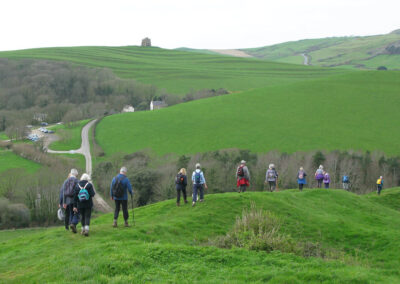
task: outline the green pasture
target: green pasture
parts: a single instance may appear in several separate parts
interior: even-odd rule
[[[17,155],[11,151],[9,150],[4,150],[0,148],[0,172],[3,172],[7,170],[14,169],[21,169],[25,170],[30,173],[33,173],[40,169],[41,165],[32,161],[23,158]]]
[[[273,283],[396,283],[400,281],[399,265],[400,241],[400,212],[385,204],[386,195],[400,202],[400,188],[384,190],[380,198],[372,195],[360,196],[340,190],[289,190],[275,193],[257,192],[205,195],[205,201],[193,208],[189,205],[176,207],[174,199],[135,209],[135,226],[112,228],[112,214],[106,214],[92,221],[88,238],[65,231],[63,227],[43,229],[30,229],[0,232],[0,282],[5,283],[65,282],[109,283],[147,282],[158,283],[259,283],[269,281]],[[209,240],[224,235],[231,230],[237,216],[241,215],[242,210],[249,207],[253,201],[258,209],[270,210],[282,220],[281,232],[297,241],[318,244],[325,249],[338,252],[340,256],[334,259],[308,258],[275,251],[269,254],[262,251],[249,251],[245,249],[221,249],[207,245]]]
[[[192,52],[154,48],[145,48],[134,46],[124,47],[85,47],[47,48],[0,52],[0,58],[21,59],[27,58],[32,59],[46,59],[71,62],[80,65],[101,68],[108,68],[121,78],[132,78],[141,82],[154,85],[161,89],[166,89],[168,93],[184,94],[192,90],[211,88],[224,88],[230,91],[241,91],[273,85],[281,85],[295,81],[311,79],[345,72],[341,70],[324,69],[312,67],[285,64],[274,62],[268,62],[251,58],[238,58],[214,54],[203,54]]]
[[[0,132],[0,140],[8,140],[9,138],[4,132]]]
[[[377,71],[358,71],[351,74],[305,82],[294,83],[286,86],[276,86],[185,103],[157,111],[120,114],[104,118],[97,126],[96,139],[107,155],[117,152],[131,153],[143,149],[151,149],[159,155],[170,153],[182,154],[203,152],[231,148],[248,149],[255,152],[266,152],[272,150],[287,152],[318,150],[345,150],[382,151],[389,155],[400,155],[398,144],[400,137],[398,122],[400,118],[398,110],[400,106],[400,72],[392,71],[385,72]]]

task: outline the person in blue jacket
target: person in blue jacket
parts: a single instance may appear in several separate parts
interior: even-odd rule
[[[110,189],[110,193],[111,199],[115,201],[115,205],[114,220],[113,227],[117,227],[117,222],[121,205],[122,205],[123,216],[125,223],[125,227],[129,227],[128,220],[129,216],[128,209],[128,190],[132,197],[133,194],[132,186],[129,180],[126,175],[127,173],[127,167],[122,167],[119,174],[115,177],[113,179],[111,183]]]

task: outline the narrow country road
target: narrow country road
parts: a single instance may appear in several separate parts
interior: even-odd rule
[[[309,59],[307,54],[303,53],[301,55],[303,56],[304,60],[303,64],[305,65],[309,65]]]
[[[47,152],[57,154],[81,154],[85,156],[86,164],[86,173],[91,176],[92,172],[92,160],[90,150],[89,133],[90,129],[97,120],[96,119],[91,121],[83,127],[81,135],[82,141],[81,146],[78,150],[60,151],[55,151],[48,149]],[[97,210],[103,212],[110,212],[113,210],[102,197],[97,193],[94,197],[94,204]]]

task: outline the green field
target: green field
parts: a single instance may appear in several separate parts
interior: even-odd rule
[[[72,62],[76,64],[92,67],[108,68],[121,78],[132,78],[141,82],[152,84],[160,88],[165,88],[169,93],[184,94],[190,91],[208,88],[224,88],[230,91],[241,91],[273,85],[280,85],[295,81],[315,78],[345,72],[341,70],[314,68],[303,66],[283,64],[254,59],[237,58],[228,56],[204,54],[183,51],[154,48],[144,48],[132,46],[125,47],[79,47],[57,48],[47,48],[0,52],[0,58],[21,59],[25,58],[38,59],[45,59]]]
[[[400,188],[384,190],[380,198],[374,195],[360,196],[339,190],[306,190],[302,192],[291,190],[275,193],[251,192],[243,194],[231,193],[212,195],[206,195],[205,202],[193,208],[189,205],[176,208],[174,199],[135,209],[135,227],[112,229],[112,214],[106,214],[92,221],[90,238],[65,232],[63,227],[44,229],[31,229],[0,232],[0,282],[5,283],[61,282],[112,283],[144,282],[161,283],[246,283],[250,282],[295,283],[396,283],[400,281],[399,267],[400,239],[400,212],[392,208],[392,203],[386,204],[386,195],[400,202]],[[208,240],[224,235],[231,230],[237,216],[241,215],[242,209],[249,208],[251,202],[255,202],[257,208],[271,211],[283,221],[282,233],[300,242],[318,243],[322,248],[339,253],[340,257],[329,259],[311,257],[307,258],[277,251],[270,253],[251,251],[244,249],[221,249],[207,245]]]
[[[4,132],[0,132],[0,140],[8,140],[9,138]]]
[[[400,69],[400,62],[398,59],[399,55],[390,55],[386,54],[386,47],[392,45],[396,45],[400,38],[400,32],[396,31],[391,33],[383,35],[368,36],[362,37],[358,36],[354,37],[338,37],[315,39],[308,39],[297,41],[283,43],[270,46],[255,48],[244,49],[244,51],[258,58],[277,61],[295,63],[292,59],[294,55],[300,58],[302,53],[308,54],[311,58],[311,64],[317,66],[341,66],[358,67],[375,69],[379,66],[383,65],[391,69]]]
[[[82,120],[77,122],[72,126],[59,125],[48,127],[50,129],[54,130],[56,135],[61,139],[54,142],[49,145],[50,150],[62,151],[75,150],[80,148],[82,139],[81,140],[81,135],[82,129],[91,119],[86,120]]]
[[[39,164],[23,158],[15,154],[11,151],[7,150],[4,150],[0,148],[0,172],[3,172],[7,170],[14,169],[21,169],[25,170],[30,173],[33,173],[40,169],[41,165]]]
[[[276,86],[185,103],[157,111],[115,115],[104,118],[97,126],[96,139],[107,155],[117,152],[131,153],[143,149],[151,149],[160,155],[169,153],[186,154],[232,148],[248,149],[255,152],[266,152],[272,150],[287,152],[318,150],[378,150],[390,155],[400,154],[398,143],[400,136],[398,128],[400,101],[400,72],[359,71],[349,74],[306,82],[295,83],[285,86]]]

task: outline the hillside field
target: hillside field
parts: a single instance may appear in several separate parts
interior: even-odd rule
[[[400,202],[400,188],[384,190],[381,196],[370,195],[360,196],[340,190],[288,190],[276,193],[256,192],[206,195],[205,202],[193,208],[188,205],[176,208],[174,199],[135,209],[135,226],[128,228],[112,228],[112,214],[107,214],[94,219],[91,225],[91,232],[88,238],[66,232],[62,226],[48,229],[30,229],[0,232],[0,282],[5,283],[38,282],[59,282],[118,283],[134,282],[227,283],[262,282],[281,283],[395,283],[400,281],[399,267],[400,239],[400,212],[385,202],[385,195]],[[309,258],[275,251],[270,254],[238,248],[222,249],[207,245],[208,241],[229,232],[234,224],[236,217],[241,215],[243,209],[248,208],[253,201],[257,207],[274,213],[284,222],[280,231],[296,240],[321,244],[323,248],[340,253],[341,257],[333,259]]]
[[[307,39],[283,43],[265,47],[242,49],[247,53],[259,58],[270,60],[283,62],[296,63],[293,59],[295,57],[302,58],[301,53],[306,53],[311,59],[311,64],[317,66],[332,66],[351,67],[375,69],[383,65],[391,69],[400,69],[399,55],[395,54],[389,55],[385,48],[392,45],[397,46],[400,39],[400,32],[397,30],[390,33],[382,35],[366,36],[337,37],[314,39]]]
[[[144,83],[151,84],[170,93],[182,95],[192,90],[224,88],[233,92],[268,86],[285,84],[296,81],[321,77],[344,72],[343,70],[292,65],[253,59],[238,58],[220,55],[203,54],[191,52],[156,48],[144,48],[132,46],[124,47],[85,47],[45,48],[0,52],[0,58],[21,59],[45,59],[71,62],[80,65],[102,68],[110,68],[118,77],[134,79]]]
[[[41,166],[41,165],[32,161],[23,158],[17,155],[11,151],[9,150],[4,150],[0,147],[0,173],[11,169],[23,169],[30,173],[34,173],[35,172],[42,167]]]
[[[143,149],[151,149],[159,155],[170,153],[182,154],[203,152],[231,148],[247,149],[256,152],[266,152],[272,150],[287,152],[318,150],[357,150],[382,151],[389,155],[400,155],[398,144],[400,137],[398,129],[400,99],[400,72],[358,71],[350,74],[290,84],[285,86],[276,86],[185,103],[157,111],[122,114],[105,117],[98,125],[96,131],[96,139],[107,155],[117,152],[131,153]]]

